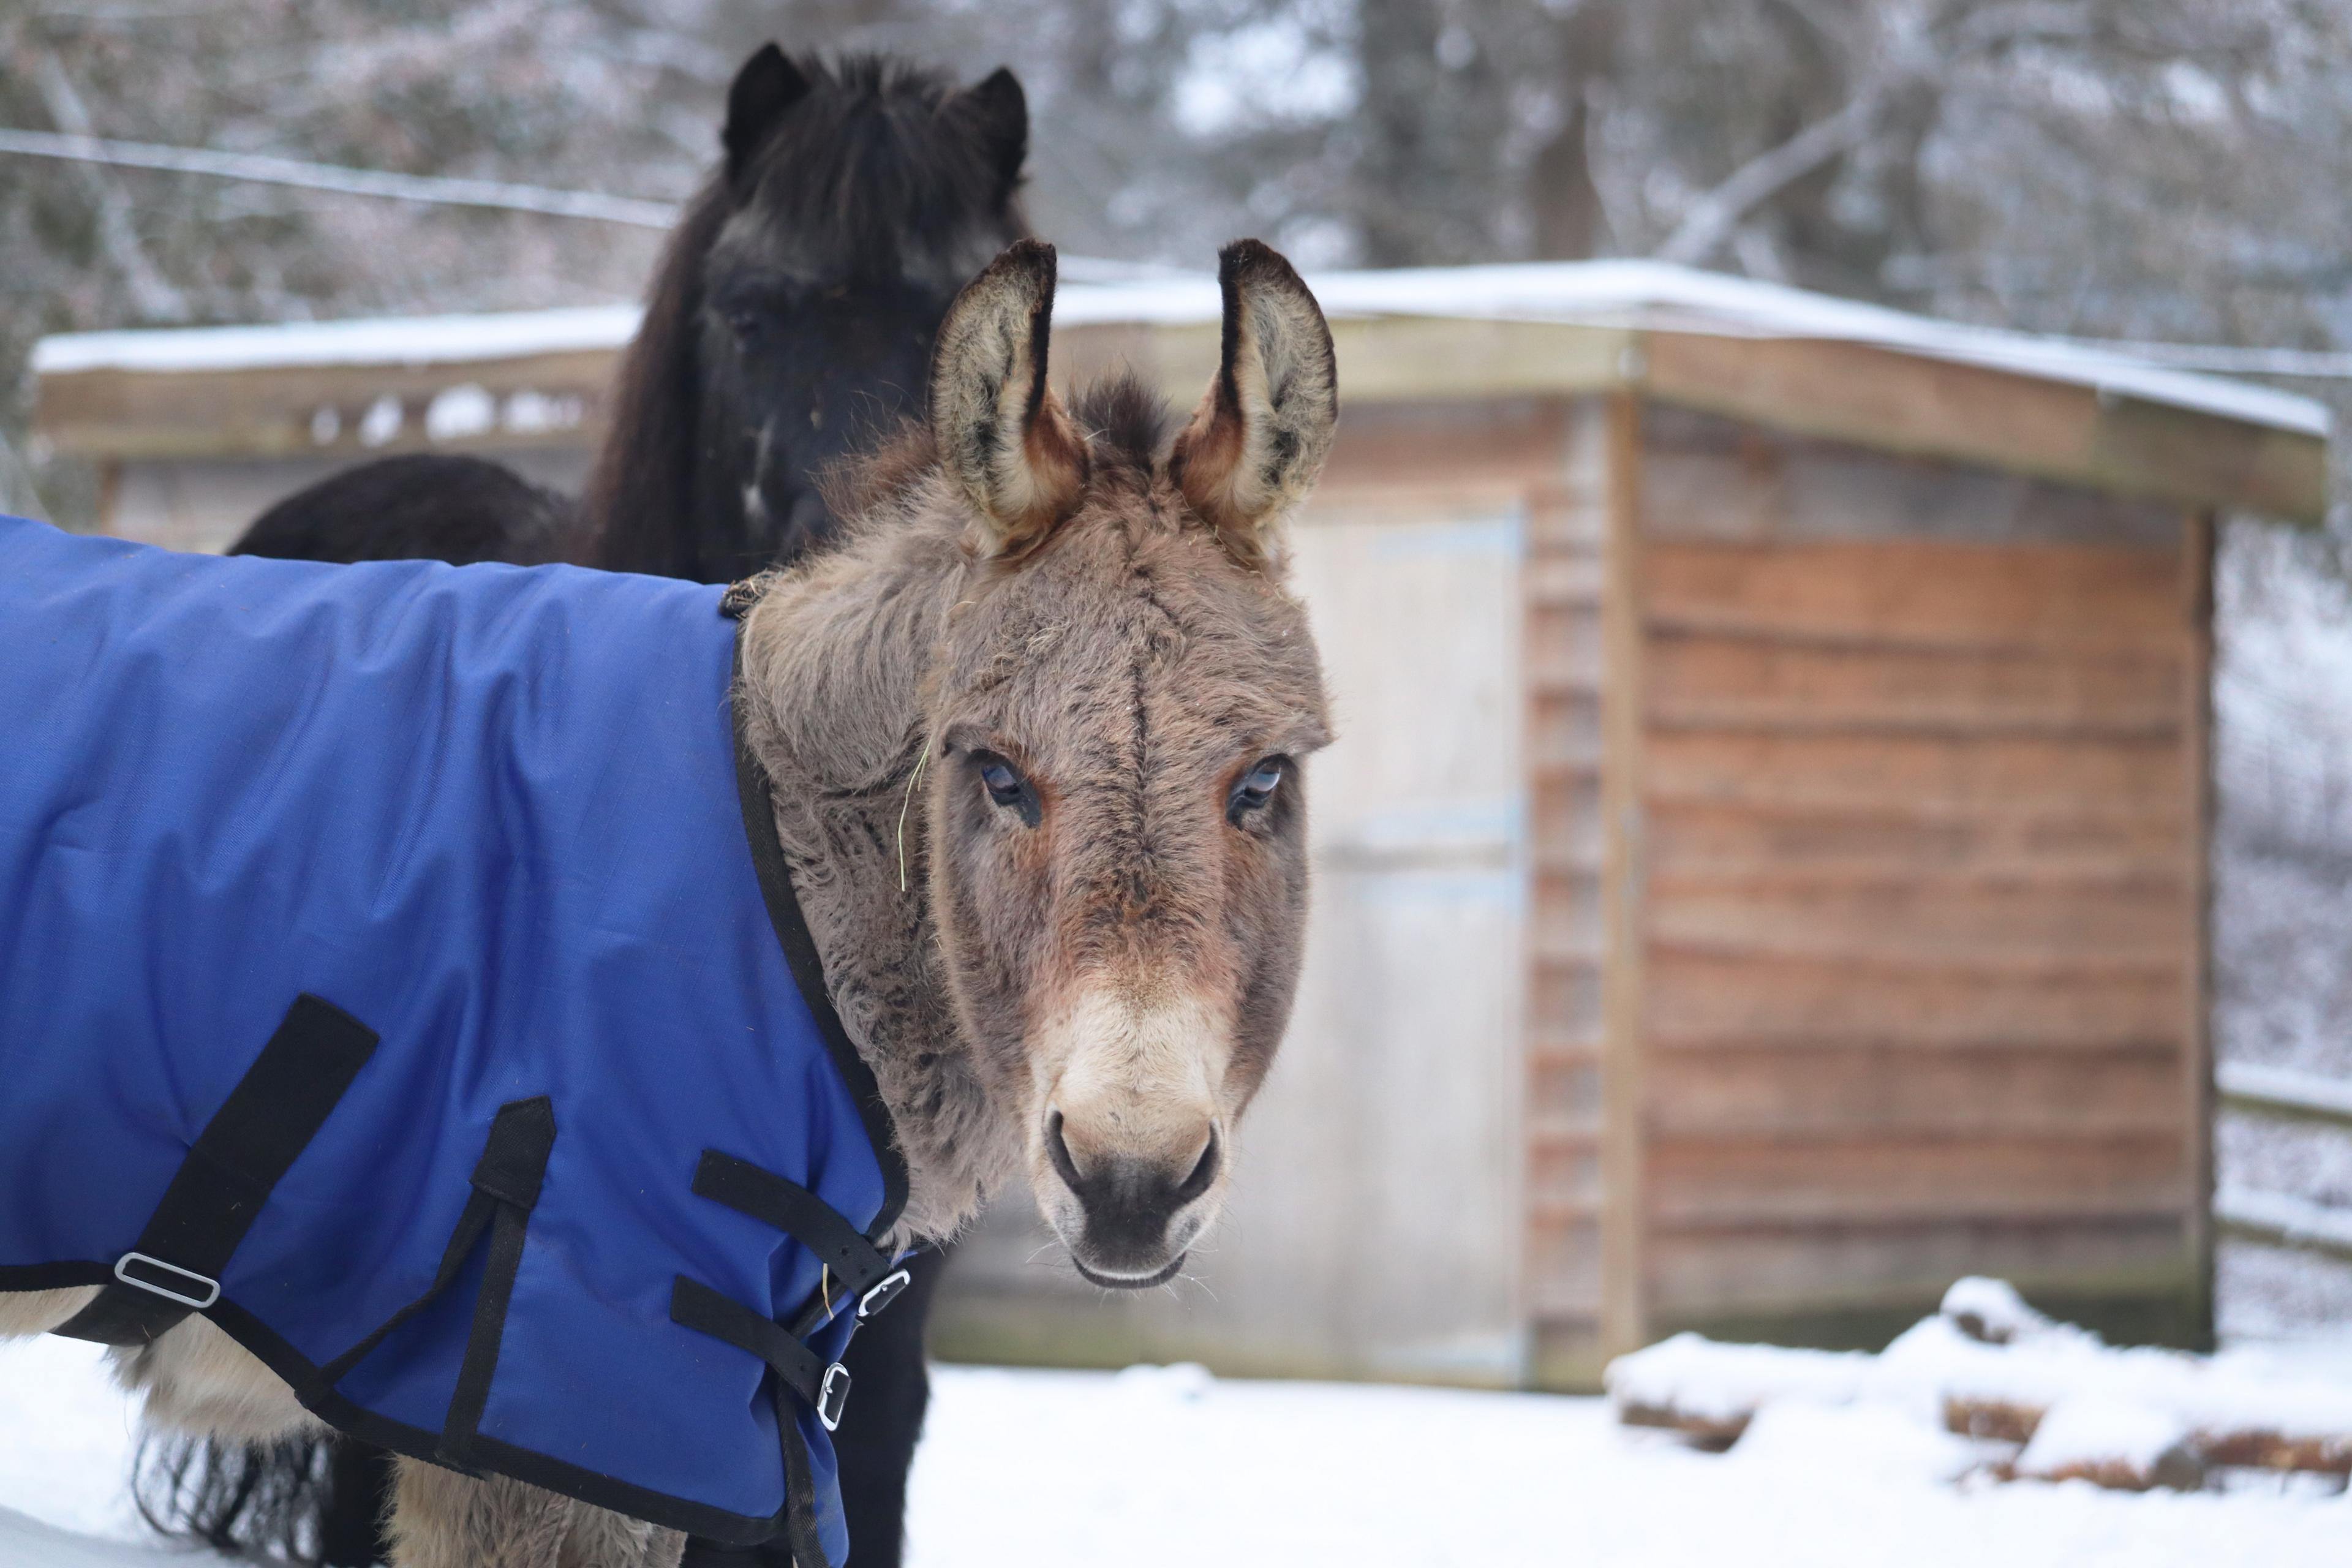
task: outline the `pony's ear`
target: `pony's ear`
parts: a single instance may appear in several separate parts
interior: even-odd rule
[[[806,75],[772,41],[754,53],[739,70],[729,90],[727,112],[721,136],[730,180],[740,178],[784,113],[810,91],[811,84]]]
[[[1030,238],[1009,248],[960,292],[940,328],[931,376],[931,423],[942,467],[975,511],[974,546],[984,556],[1016,554],[1041,541],[1078,501],[1087,475],[1086,447],[1047,381],[1047,349],[1057,258],[1053,246]]]
[[[1010,196],[1020,182],[1028,149],[1029,122],[1024,90],[1010,68],[1000,68],[962,95],[962,102],[987,150],[1000,182],[1000,201]]]
[[[1219,253],[1223,326],[1220,368],[1197,409],[1171,448],[1168,471],[1192,508],[1213,529],[1229,552],[1243,564],[1263,570],[1272,562],[1282,524],[1316,482],[1330,448],[1337,420],[1336,369],[1331,336],[1317,301],[1285,258],[1257,240],[1241,240]]]

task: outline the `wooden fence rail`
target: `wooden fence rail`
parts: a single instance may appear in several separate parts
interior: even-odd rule
[[[2216,1067],[2216,1084],[2221,1104],[2231,1109],[2286,1119],[2315,1121],[2352,1130],[2352,1082],[2290,1069],[2240,1063],[2221,1063]]]
[[[2223,1233],[2243,1238],[2352,1261],[2352,1209],[2318,1204],[2287,1194],[2225,1185],[2213,1197],[2213,1219]],[[2352,1082],[2289,1069],[2240,1063],[2218,1064],[2215,1087],[2224,1108],[2263,1117],[2315,1122],[2352,1131]]]

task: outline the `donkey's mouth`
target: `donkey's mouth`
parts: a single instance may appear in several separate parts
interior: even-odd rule
[[[1148,1276],[1119,1276],[1099,1273],[1074,1256],[1072,1261],[1077,1271],[1087,1281],[1099,1287],[1114,1289],[1142,1289],[1159,1286],[1174,1278],[1181,1268],[1189,1254],[1180,1253],[1160,1269]]]

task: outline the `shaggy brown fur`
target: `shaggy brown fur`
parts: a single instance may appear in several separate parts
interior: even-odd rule
[[[1190,429],[1223,451],[1270,451],[1267,420],[1297,433],[1279,483],[1227,487],[1213,528],[1172,480],[1158,400],[1130,381],[1097,388],[1067,414],[1045,384],[1043,331],[1054,279],[1049,247],[1018,246],[964,293],[941,333],[932,428],[908,436],[836,487],[861,519],[839,552],[771,582],[747,624],[746,693],[754,746],[775,783],[777,819],[840,1008],[893,1102],[916,1181],[907,1223],[917,1235],[951,1230],[1021,1164],[1082,1268],[1120,1284],[1169,1267],[1213,1215],[1224,1178],[1217,1163],[1157,1245],[1118,1251],[1076,1190],[1113,1165],[1138,1182],[1192,1174],[1255,1092],[1286,1023],[1299,960],[1306,876],[1302,759],[1328,739],[1320,672],[1303,613],[1269,570],[1272,534],[1319,467],[1335,415],[1328,337],[1311,298],[1278,256],[1250,243],[1226,252],[1227,303],[1262,324],[1226,335],[1233,354]],[[1235,809],[1236,784],[1271,758],[1287,773],[1263,806]],[[1016,809],[992,799],[983,772],[1001,763],[1019,775],[1030,797]],[[1040,476],[1036,430],[1057,426]]]
[[[1001,483],[1024,497],[1054,481],[1006,467],[1045,408],[1045,360],[1034,321],[1051,304],[1052,250],[1024,242],[964,290],[942,335],[940,424],[881,454],[845,483],[861,513],[843,547],[764,581],[745,622],[741,701],[798,892],[845,1026],[877,1078],[902,1141],[911,1187],[899,1241],[949,1237],[1024,1164],[1044,1209],[1090,1279],[1135,1287],[1167,1277],[1215,1215],[1233,1167],[1219,1152],[1265,1072],[1286,1024],[1299,966],[1307,874],[1302,759],[1328,740],[1321,673],[1303,611],[1271,573],[1270,535],[1313,475],[1293,466],[1276,482],[1225,485],[1213,527],[1171,476],[1157,403],[1130,383],[1098,389],[1065,415],[1084,479],[1046,529],[1013,531],[993,510]],[[403,1458],[392,1530],[401,1568],[667,1568],[682,1538],[504,1479],[473,1479]],[[1187,433],[1222,451],[1271,450],[1261,420],[1297,426],[1297,463],[1319,464],[1332,416],[1328,338],[1310,296],[1277,256],[1248,242],[1225,252],[1228,309],[1255,311],[1265,330],[1226,333],[1228,352],[1309,366],[1285,378],[1261,363],[1224,366],[1219,383],[1272,393],[1209,398]],[[117,1361],[127,1382],[151,1389],[150,1414],[243,1436],[275,1437],[311,1421],[261,1364],[200,1316]],[[41,1331],[73,1315],[88,1290],[0,1299],[0,1333]],[[994,410],[992,431],[944,428]]]

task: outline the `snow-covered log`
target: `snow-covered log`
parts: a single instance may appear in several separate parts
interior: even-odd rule
[[[1969,1279],[1954,1286],[1938,1314],[1922,1321],[1876,1355],[1718,1343],[1687,1332],[1611,1363],[1604,1381],[1622,1422],[1676,1429],[1706,1447],[1729,1447],[1769,1404],[1872,1405],[1907,1410],[1959,1436],[2021,1448],[1999,1472],[2046,1479],[2085,1479],[2116,1487],[2196,1486],[2209,1467],[2250,1467],[2352,1476],[2352,1384],[2286,1375],[2255,1354],[2227,1352],[2210,1358],[2156,1348],[2108,1346],[2094,1332],[2039,1314],[2000,1280]]]

